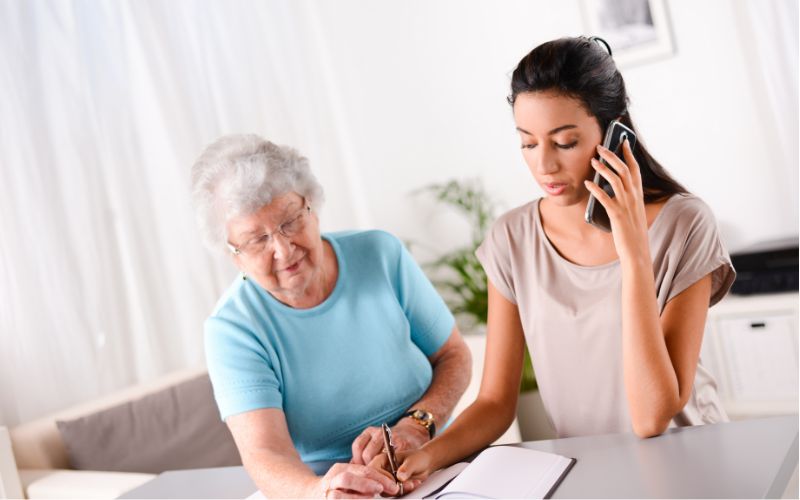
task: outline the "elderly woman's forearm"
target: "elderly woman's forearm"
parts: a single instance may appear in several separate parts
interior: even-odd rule
[[[320,479],[298,457],[277,453],[272,450],[258,449],[242,452],[242,457],[245,468],[261,492],[268,498],[276,497],[291,498],[305,498],[317,496],[320,492],[316,491]]]

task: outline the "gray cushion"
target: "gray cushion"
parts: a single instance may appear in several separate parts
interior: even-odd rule
[[[241,461],[233,439],[226,425],[220,419],[209,378],[206,374],[127,403],[70,421],[57,421],[56,423],[67,449],[72,467],[81,470],[94,470],[157,473],[169,470],[241,465]]]

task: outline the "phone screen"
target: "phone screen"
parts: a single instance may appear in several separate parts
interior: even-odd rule
[[[604,140],[603,146],[615,153],[619,158],[624,159],[622,149],[623,140],[627,139],[630,143],[631,149],[636,145],[636,135],[632,130],[615,119],[608,126]],[[585,215],[585,221],[605,231],[610,232],[611,230],[610,220],[606,211],[600,202],[597,201],[593,194],[590,196]],[[593,181],[600,187],[612,198],[615,196],[612,186],[596,171]],[[604,160],[598,157],[603,164],[607,166],[613,171],[616,170]]]

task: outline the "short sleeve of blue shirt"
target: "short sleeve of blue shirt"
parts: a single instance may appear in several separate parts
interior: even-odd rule
[[[209,374],[218,382],[214,384],[215,398],[223,417],[249,409],[262,408],[282,408],[281,390],[270,347],[261,344],[256,334],[244,325],[219,317],[211,317],[206,322],[205,344]]]
[[[428,356],[434,355],[449,337],[455,322],[453,317],[441,297],[407,250],[399,241],[395,240],[399,246],[400,255],[397,281],[398,285],[397,296],[411,324],[411,333],[413,342]]]
[[[396,420],[425,393],[432,379],[432,369],[428,358],[442,347],[453,329],[454,318],[426,276],[397,238],[380,230],[327,234],[322,237],[330,243],[337,257],[339,276],[331,296],[311,309],[294,309],[278,301],[253,281],[238,279],[223,296],[205,326],[206,357],[216,399],[222,418],[261,408],[279,408],[284,411],[292,440],[304,461],[349,459],[352,440],[366,427]]]

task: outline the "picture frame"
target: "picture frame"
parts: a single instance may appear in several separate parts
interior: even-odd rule
[[[598,36],[606,40],[611,48],[615,62],[620,67],[628,67],[671,56],[675,53],[675,48],[666,4],[666,0],[581,0],[581,10],[584,22],[586,36]]]

